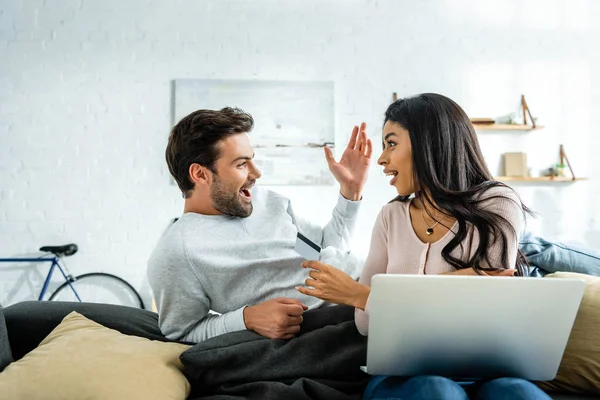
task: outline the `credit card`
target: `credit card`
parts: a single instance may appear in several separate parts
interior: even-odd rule
[[[295,251],[307,260],[319,260],[320,256],[321,247],[316,244],[306,237],[299,232],[298,231],[295,247]]]

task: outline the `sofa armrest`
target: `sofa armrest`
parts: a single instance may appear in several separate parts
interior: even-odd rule
[[[4,311],[9,340],[13,357],[16,361],[38,346],[41,341],[61,322],[63,318],[71,312],[75,311],[96,322],[109,328],[114,329],[124,334],[143,337],[153,340],[168,341],[162,334],[158,326],[158,314],[149,311],[132,307],[95,303],[40,301],[26,301],[6,307]]]
[[[3,310],[2,306],[0,306],[0,372],[2,372],[7,365],[13,361],[11,351],[11,349],[8,337]]]

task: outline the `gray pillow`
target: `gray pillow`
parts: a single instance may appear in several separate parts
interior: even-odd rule
[[[4,370],[5,367],[13,361],[11,352],[10,343],[9,345],[7,330],[4,317],[2,306],[0,306],[0,372]]]

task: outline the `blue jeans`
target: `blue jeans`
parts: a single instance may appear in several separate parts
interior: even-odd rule
[[[467,400],[471,399],[478,400],[552,400],[549,396],[534,384],[526,380],[515,378],[500,378],[468,384],[459,384],[448,378],[424,375],[408,378],[385,376],[378,376],[373,378],[368,385],[364,393],[363,400]]]
[[[571,272],[600,276],[600,251],[573,245],[567,245],[557,242],[552,242],[536,236],[530,233],[525,233],[521,238],[519,244],[519,248],[527,257],[531,265],[538,268],[541,275],[560,271]]]

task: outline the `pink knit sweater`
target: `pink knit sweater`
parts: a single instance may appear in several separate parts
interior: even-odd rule
[[[458,229],[458,223],[454,224],[449,232],[435,243],[424,243],[417,236],[413,229],[409,211],[410,201],[405,202],[395,201],[384,206],[378,216],[373,229],[370,248],[359,282],[370,286],[372,277],[376,274],[438,274],[456,270],[442,258],[441,252]],[[518,241],[524,227],[524,219],[518,196],[510,188],[493,188],[485,193],[485,198],[498,195],[503,197],[484,200],[480,205],[504,217],[513,226],[516,236],[508,227],[503,229],[508,239],[508,257],[509,265],[500,265],[502,252],[501,243],[496,243],[488,249],[490,260],[498,260],[492,267],[514,268],[518,249]],[[457,258],[466,260],[475,253],[479,240],[479,233],[468,224],[468,236],[451,254]],[[356,308],[355,315],[356,326],[361,334],[368,335],[369,300],[364,311]]]

